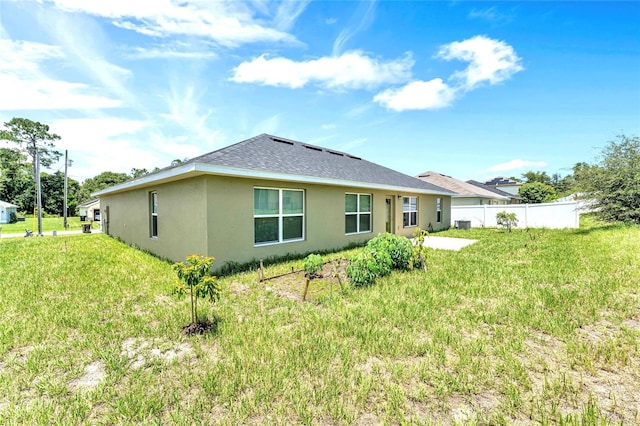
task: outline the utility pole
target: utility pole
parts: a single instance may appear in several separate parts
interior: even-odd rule
[[[69,151],[65,150],[65,158],[64,181],[64,187],[63,210],[63,215],[64,219],[63,224],[64,229],[67,230],[68,228],[68,223],[67,219],[68,215],[67,199],[68,189],[67,179],[68,175],[68,169],[69,163],[68,156],[68,152]]]
[[[42,197],[41,190],[40,167],[40,158],[39,153],[36,147],[36,176],[37,198],[37,203],[38,225],[38,236],[42,236]]]

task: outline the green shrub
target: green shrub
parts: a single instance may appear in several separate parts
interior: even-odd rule
[[[198,321],[197,310],[197,298],[208,298],[212,303],[219,299],[221,290],[216,277],[211,275],[212,264],[215,259],[213,256],[207,257],[200,255],[188,255],[185,262],[177,262],[173,264],[173,268],[176,272],[180,281],[174,288],[174,292],[181,295],[189,293],[191,304],[191,323],[194,324]]]
[[[389,233],[382,233],[384,234],[379,234],[367,243],[367,247],[373,249],[377,252],[385,250],[388,253],[391,259],[391,268],[396,269],[405,270],[410,269],[413,250],[413,248],[410,240],[402,236]]]
[[[411,263],[412,267],[420,267],[423,271],[427,271],[426,261],[426,257],[427,251],[424,245],[425,240],[428,235],[428,231],[422,229],[418,227],[414,232],[414,243],[412,247],[412,256]]]
[[[349,264],[346,271],[353,285],[358,286],[372,285],[378,277],[381,276],[381,268],[376,258],[371,251],[365,249],[351,257]]]
[[[517,226],[518,222],[517,214],[515,212],[509,213],[505,211],[497,213],[496,217],[497,221],[497,224],[506,228],[510,233],[513,226]]]
[[[309,254],[305,259],[304,263],[304,267],[305,273],[307,277],[312,278],[322,269],[323,265],[323,260],[321,256],[316,254]]]
[[[11,223],[12,224],[17,222],[17,217],[16,213],[12,212],[10,212],[9,217],[10,218],[9,223]]]

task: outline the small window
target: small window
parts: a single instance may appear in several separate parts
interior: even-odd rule
[[[158,196],[157,192],[151,192],[150,195],[150,238],[158,238]]]
[[[367,194],[347,193],[345,196],[345,234],[351,234],[371,232],[371,204],[372,194]]]
[[[264,188],[254,188],[254,245],[278,243],[293,241],[299,241],[304,239],[304,190],[299,190]]]
[[[417,197],[403,197],[403,227],[413,227],[417,226]]]
[[[442,198],[437,198],[436,201],[436,221],[437,223],[441,223],[442,221]]]

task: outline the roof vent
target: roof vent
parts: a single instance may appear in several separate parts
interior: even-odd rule
[[[303,145],[305,148],[316,151],[322,152],[323,150],[323,149],[318,147],[306,145]]]
[[[363,160],[359,157],[354,156],[350,155],[347,155],[348,157],[354,159],[359,160]]]
[[[270,138],[275,142],[277,142],[287,144],[293,146],[294,144],[293,142],[277,138],[273,137]]]
[[[333,151],[328,150],[327,152],[334,155],[340,156],[344,156],[344,154],[339,152]]]

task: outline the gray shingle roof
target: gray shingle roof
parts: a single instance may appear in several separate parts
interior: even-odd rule
[[[156,171],[97,192],[91,195],[96,196],[119,192],[158,181],[176,180],[183,177],[206,173],[235,176],[269,178],[288,181],[315,182],[333,185],[389,188],[424,193],[447,195],[455,194],[444,188],[415,178],[346,153],[296,141],[266,134],[262,134],[251,138],[163,169]]]
[[[517,196],[501,190],[495,187],[490,186],[474,180],[468,180],[467,183],[474,185],[480,188],[482,188],[500,195],[516,199],[517,199],[521,198]]]
[[[367,183],[371,183],[426,190],[443,193],[451,192],[445,189],[346,153],[296,141],[266,134],[262,134],[215,151],[191,159],[185,163],[203,163],[263,171]]]
[[[503,199],[505,198],[491,191],[480,188],[471,184],[437,172],[431,171],[426,171],[417,176],[418,179],[422,180],[447,189],[447,190],[451,191],[460,196],[468,197],[495,198]]]

